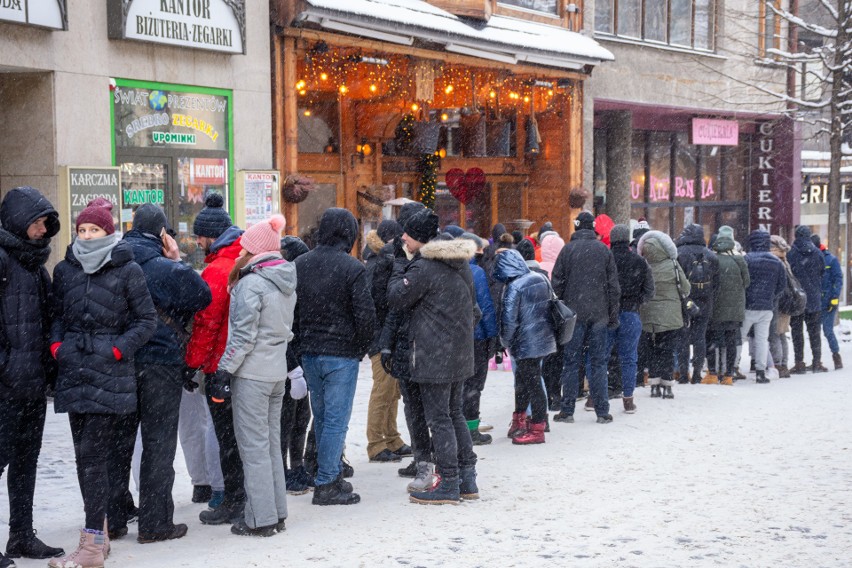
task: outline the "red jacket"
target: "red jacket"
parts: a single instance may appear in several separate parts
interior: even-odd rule
[[[192,334],[186,350],[186,364],[193,368],[200,368],[206,373],[217,372],[219,361],[225,350],[228,334],[230,295],[227,289],[229,275],[242,248],[238,237],[234,242],[208,255],[204,260],[208,265],[202,272],[201,277],[209,286],[212,296],[212,300],[208,307],[196,313],[194,317]]]

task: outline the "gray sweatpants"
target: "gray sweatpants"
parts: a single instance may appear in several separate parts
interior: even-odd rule
[[[235,435],[244,470],[246,497],[244,516],[246,524],[251,528],[270,526],[287,517],[285,473],[280,441],[281,413],[283,397],[285,393],[285,380],[270,382],[251,380],[235,376],[231,383],[231,390]]]
[[[224,483],[219,454],[219,447],[205,394],[199,388],[191,393],[183,389],[180,410],[179,435],[180,443],[184,456],[188,473],[194,486],[210,485],[214,491],[224,491]]]
[[[767,366],[769,350],[769,332],[770,326],[773,316],[772,310],[760,311],[746,309],[741,330],[742,341],[743,345],[748,341],[748,333],[753,326],[754,328],[751,351],[755,362],[755,368],[763,372]]]

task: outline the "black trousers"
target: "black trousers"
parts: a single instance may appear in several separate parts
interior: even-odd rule
[[[463,411],[466,421],[477,420],[480,418],[480,407],[481,395],[484,389],[488,371],[488,350],[489,340],[474,340],[474,375],[464,382],[463,407]]]
[[[42,442],[46,410],[46,402],[44,398],[36,400],[0,400],[0,476],[8,465],[7,483],[10,509],[9,518],[9,533],[30,533],[33,527],[33,502],[36,479],[37,464]]]
[[[679,344],[677,349],[678,363],[678,369],[682,377],[689,377],[690,355],[690,344],[692,347],[692,354],[691,361],[693,369],[700,373],[703,368],[705,359],[707,355],[707,345],[706,341],[708,324],[712,314],[706,313],[703,305],[701,312],[697,317],[692,319],[689,328],[685,327],[681,330],[683,335],[683,339]]]
[[[790,323],[795,360],[795,363],[804,362],[804,339],[803,326],[807,328],[808,335],[813,358],[813,363],[821,363],[821,322],[822,312],[807,312],[799,316],[793,316]]]
[[[564,361],[563,345],[557,345],[557,351],[545,357],[543,361],[542,370],[542,375],[544,379],[547,395],[551,410],[559,410],[561,407],[562,394],[561,389],[561,378]]]
[[[647,350],[647,355],[649,374],[649,378],[660,378],[663,380],[673,380],[674,358],[674,353],[675,347],[678,341],[682,336],[682,331],[679,329],[670,331],[655,333],[643,332],[644,341],[640,341],[640,345],[643,345]]]
[[[414,459],[418,462],[433,462],[432,441],[425,413],[421,385],[406,379],[399,379],[399,384],[404,406],[404,413],[411,441]]]
[[[475,465],[477,457],[473,450],[470,434],[462,409],[463,389],[463,380],[451,383],[419,383],[426,418],[432,438],[437,467],[442,477],[449,479],[458,478],[460,467],[471,467]]]
[[[707,354],[708,370],[710,374],[728,376],[732,376],[736,368],[736,360],[737,348],[741,341],[741,333],[740,328],[723,329],[717,328],[711,329],[708,333],[709,339]]]
[[[231,398],[226,398],[224,402],[218,403],[212,401],[211,397],[207,394],[207,398],[216,437],[219,444],[220,460],[224,482],[224,490],[225,494],[223,504],[232,507],[237,507],[245,503],[245,495],[243,465],[239,453],[234,430]]]
[[[531,421],[535,423],[543,423],[547,417],[547,397],[541,381],[541,366],[542,358],[515,359],[515,413],[526,413],[527,407],[531,405]]]
[[[129,509],[133,504],[133,499],[129,489],[132,461],[139,421],[138,412],[133,414],[116,416],[113,425],[113,441],[108,449],[109,459],[109,488],[108,527],[110,531],[127,527],[129,515]]]
[[[309,397],[307,396],[299,400],[292,399],[290,395],[290,383],[288,380],[282,406],[281,421],[281,448],[285,463],[285,469],[287,465],[289,455],[289,470],[304,464],[307,433],[312,414],[310,407]]]
[[[109,475],[110,462],[109,457],[109,447],[114,440],[113,431],[119,416],[103,414],[81,414],[71,413],[69,418],[77,468],[77,474],[85,509],[85,529],[103,531],[110,494]]]
[[[173,466],[177,446],[179,414],[182,386],[182,365],[161,365],[136,363],[138,407],[142,444],[139,493],[139,532],[146,535],[170,532],[173,526],[174,505],[172,496],[175,474]]]

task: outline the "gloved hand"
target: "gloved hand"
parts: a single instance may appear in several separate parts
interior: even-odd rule
[[[497,337],[488,338],[488,344],[487,353],[488,359],[493,358],[496,354],[497,350],[500,349],[500,339]]]
[[[835,298],[831,300],[827,309],[828,312],[832,312],[837,309],[837,308],[839,304],[839,298]]]
[[[290,395],[292,399],[297,400],[304,398],[307,394],[307,387],[302,367],[300,366],[289,372],[287,376],[290,380]]]
[[[231,373],[221,369],[213,373],[206,374],[207,386],[206,391],[214,403],[223,403],[231,397],[230,386],[232,377]]]
[[[199,370],[186,365],[182,371],[183,387],[186,391],[192,393],[199,387],[199,383],[194,380]]]
[[[385,372],[392,375],[392,352],[387,349],[383,349],[380,355],[381,361],[381,365]]]
[[[404,244],[401,238],[398,237],[394,239],[393,243],[394,257],[397,258],[407,258],[406,253],[404,248]]]

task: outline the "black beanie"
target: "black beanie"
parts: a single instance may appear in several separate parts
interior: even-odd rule
[[[174,236],[174,232],[171,228],[164,212],[158,205],[147,203],[140,206],[136,211],[133,218],[132,229],[159,238],[162,231],[165,227],[167,233]]]
[[[198,213],[193,224],[193,233],[197,236],[204,237],[217,238],[229,228],[233,225],[232,219],[227,212],[223,209],[224,199],[222,195],[217,193],[210,193],[205,200],[205,207]]]
[[[821,247],[821,240],[819,235],[817,234],[812,234],[811,236],[811,240],[816,247],[819,248]]]
[[[535,249],[533,243],[528,239],[525,238],[516,244],[516,250],[521,254],[522,258],[526,261],[530,261],[535,260]]]
[[[298,257],[310,251],[308,247],[299,237],[289,235],[281,238],[280,245],[282,256],[289,262],[293,262]]]
[[[409,202],[402,206],[398,214],[397,221],[400,226],[404,228],[408,219],[416,213],[426,208],[421,202]]]
[[[430,209],[424,208],[413,215],[408,219],[404,227],[404,231],[408,236],[421,243],[427,243],[437,236],[439,228],[439,217]]]
[[[594,230],[595,224],[595,219],[593,215],[589,212],[583,210],[577,217],[575,221],[575,226],[577,230]]]
[[[402,234],[402,229],[398,223],[394,220],[389,220],[385,219],[380,223],[377,229],[377,234],[385,244],[394,240],[394,239]]]
[[[804,237],[809,239],[812,234],[810,227],[806,225],[799,225],[795,230],[795,237],[797,238]]]

